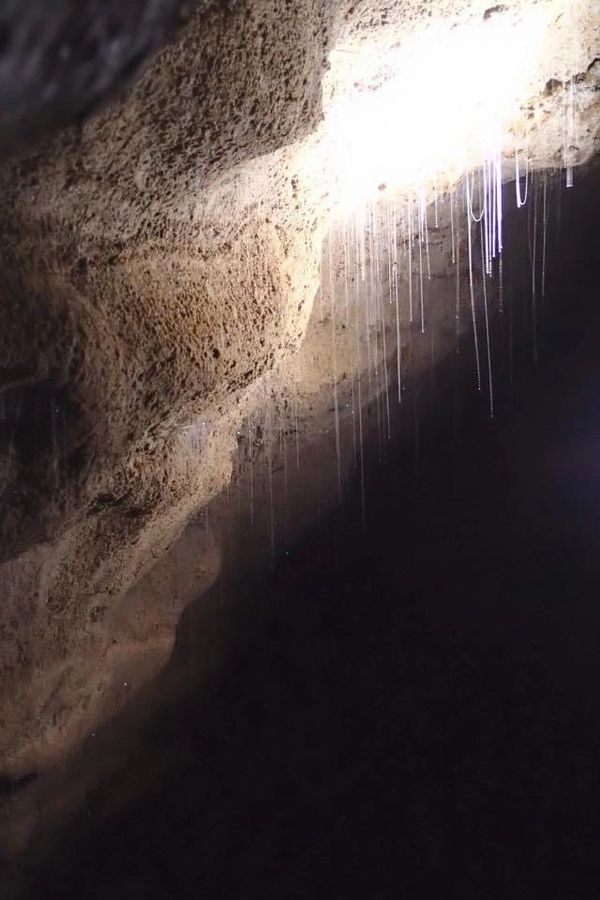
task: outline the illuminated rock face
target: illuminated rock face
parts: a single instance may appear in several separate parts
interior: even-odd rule
[[[60,758],[129,698],[123,684],[139,687],[168,660],[180,609],[213,582],[219,571],[220,533],[188,567],[196,572],[167,616],[164,603],[173,593],[172,583],[152,570],[194,515],[230,481],[233,462],[244,473],[244,458],[235,459],[239,424],[255,405],[257,381],[275,367],[272,389],[283,398],[293,377],[304,430],[331,404],[332,380],[347,378],[353,360],[341,354],[332,368],[329,320],[310,311],[319,286],[320,247],[328,224],[331,201],[329,140],[321,118],[352,69],[339,55],[376,41],[387,46],[430,19],[418,4],[272,0],[202,4],[175,43],[163,51],[129,93],[87,122],[50,136],[44,146],[8,161],[0,174],[3,193],[0,360],[0,477],[2,486],[0,652],[2,660],[0,770],[17,775],[39,769]],[[551,46],[541,56],[523,100],[531,111],[527,136],[522,121],[514,130],[522,153],[528,144],[534,166],[562,161],[566,86],[558,55],[562,24],[554,22]],[[591,156],[598,141],[597,13],[583,5],[577,26],[572,77],[579,119],[574,163]],[[443,2],[430,22],[450,17],[459,25],[501,15],[517,15],[531,4],[509,3],[490,12],[484,4]],[[150,603],[136,584],[152,585]],[[440,93],[445,92],[448,73],[440,72]],[[328,73],[330,52],[341,47]],[[164,3],[170,17],[180,6]]]
[[[309,189],[299,181],[297,160],[284,146],[312,132],[320,115],[320,86],[330,35],[327,4],[294,13],[278,2],[217,9],[193,21],[179,43],[167,49],[125,100],[79,129],[57,134],[43,152],[11,161],[3,171],[5,252],[2,283],[3,479],[2,574],[6,642],[1,650],[6,667],[2,756],[9,768],[38,768],[37,754],[53,756],[66,721],[80,720],[87,701],[75,687],[47,742],[45,705],[58,680],[101,658],[108,640],[103,615],[176,536],[187,519],[229,481],[235,434],[248,386],[300,341],[317,287],[316,208]],[[210,436],[194,448],[181,427],[199,419],[210,422]],[[11,621],[19,629],[26,607],[28,624],[18,650]],[[283,147],[245,170],[235,166]],[[23,727],[38,748],[31,756],[23,739]],[[162,662],[170,650],[161,636]]]

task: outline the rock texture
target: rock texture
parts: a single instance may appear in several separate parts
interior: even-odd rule
[[[166,547],[190,515],[229,480],[236,408],[246,387],[300,341],[317,283],[314,210],[294,182],[295,169],[284,152],[252,171],[228,174],[237,163],[300,137],[315,127],[320,107],[320,73],[325,63],[327,9],[315,5],[312,24],[274,3],[231,12],[223,8],[194,20],[178,45],[166,51],[126,100],[82,129],[59,135],[45,153],[13,162],[4,172],[5,228],[11,244],[3,267],[3,506],[2,545],[4,558],[22,555],[3,570],[6,647],[4,684],[13,698],[3,710],[3,748],[20,768],[39,767],[18,740],[21,716],[40,740],[45,704],[69,666],[72,651],[96,610],[110,605]],[[210,423],[210,437],[199,446],[179,429],[200,416]],[[14,646],[14,603],[22,610],[27,598],[29,626],[20,647]],[[294,223],[288,206],[296,190],[299,213]],[[262,67],[259,95],[251,88]],[[267,190],[277,198],[266,204]]]
[[[431,9],[415,3],[244,0],[200,5],[174,44],[164,49],[129,93],[93,118],[49,137],[45,146],[7,162],[0,173],[3,201],[0,289],[0,482],[2,509],[0,536],[2,603],[0,611],[0,772],[13,777],[44,770],[81,743],[96,722],[116,712],[169,658],[178,614],[194,592],[201,594],[218,575],[221,533],[189,568],[198,573],[172,606],[173,587],[157,564],[191,518],[228,484],[234,464],[245,479],[256,452],[275,460],[274,438],[262,424],[251,448],[239,432],[267,397],[286,426],[273,433],[310,443],[331,406],[333,382],[341,382],[337,401],[346,409],[358,362],[345,319],[335,322],[338,356],[331,363],[331,318],[312,305],[319,288],[321,248],[333,201],[323,117],[344,73],[328,62],[333,47],[398,42],[405,32],[450,15],[457,25],[485,15],[487,5],[446,1]],[[556,62],[562,26],[558,22],[550,50],[522,104],[532,123],[527,136],[535,166],[563,160],[564,95],[572,86]],[[597,11],[581,8],[572,78],[581,122],[575,162],[589,158],[598,143]],[[68,118],[81,113],[117,81],[181,7],[179,3],[147,5],[150,24],[117,69],[96,71],[83,95],[64,94]],[[15,103],[11,132],[23,137],[63,117],[55,105],[39,116],[27,99],[37,82],[24,87],[22,107]],[[380,369],[396,350],[394,324],[388,321],[389,342],[376,344]],[[437,295],[444,295],[444,277],[455,279],[444,251],[438,259]],[[89,3],[89,21],[107,32],[107,19]],[[375,399],[383,384],[380,374],[359,404]],[[528,3],[506,3],[506,14],[517,15]],[[62,35],[66,20],[58,14],[55,26]],[[525,143],[523,121],[514,132]],[[63,97],[63,74],[54,82]]]
[[[54,3],[50,16],[47,4],[38,0],[10,0],[3,4],[0,29],[0,153],[9,152],[42,135],[47,129],[72,123],[93,111],[104,99],[125,86],[139,71],[148,56],[174,34],[189,13],[189,8],[207,6],[207,2],[192,4],[177,0],[135,0],[126,4],[88,0],[75,4],[65,0]]]

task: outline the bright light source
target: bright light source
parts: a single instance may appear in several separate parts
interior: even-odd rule
[[[326,113],[327,130],[332,146],[332,166],[339,190],[341,206],[353,208],[372,197],[385,185],[388,190],[426,186],[439,176],[463,171],[470,165],[498,157],[507,128],[518,112],[519,103],[526,99],[530,82],[540,55],[549,20],[547,8],[537,6],[521,14],[518,20],[500,13],[487,20],[457,28],[447,24],[432,24],[397,48],[380,54],[373,48],[355,51],[349,48],[335,50],[333,84],[336,65],[344,74]]]

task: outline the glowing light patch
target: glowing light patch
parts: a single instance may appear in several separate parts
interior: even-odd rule
[[[530,81],[541,52],[548,25],[548,11],[537,6],[516,20],[503,14],[478,23],[457,27],[441,24],[429,26],[396,49],[380,53],[373,49],[354,51],[350,48],[334,50],[340,69],[347,73],[326,113],[326,125],[331,147],[332,166],[341,206],[353,209],[385,188],[391,190],[426,186],[445,173],[462,171],[485,160],[497,160],[507,128],[517,114],[519,102],[526,98]]]

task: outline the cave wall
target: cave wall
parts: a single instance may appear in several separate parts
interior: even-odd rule
[[[235,544],[240,530],[226,516],[194,563],[199,573],[195,589],[189,584],[171,610],[173,587],[158,563],[192,517],[228,485],[233,471],[247,479],[249,447],[239,440],[244,421],[259,423],[267,400],[291,441],[298,430],[312,460],[321,454],[320,434],[330,446],[333,386],[338,380],[344,446],[341,480],[353,469],[352,418],[343,413],[363,357],[357,361],[344,319],[334,323],[338,356],[332,366],[328,283],[314,306],[321,279],[321,249],[333,204],[326,166],[323,116],[340,74],[329,60],[332,47],[378,40],[389,43],[430,19],[452,16],[457,24],[486,15],[486,4],[441,3],[433,10],[417,4],[251,0],[200,5],[130,91],[96,114],[63,130],[46,131],[45,141],[13,155],[2,167],[0,387],[1,570],[1,771],[16,777],[54,765],[85,739],[93,725],[129,703],[131,683],[138,688],[162,668],[172,649],[177,615],[196,591],[200,596],[217,577],[224,546]],[[533,165],[560,160],[565,82],[546,90],[558,67],[552,51],[539,70],[531,105]],[[583,125],[577,161],[587,159],[597,145],[597,13],[583,5],[578,23],[580,38],[574,60]],[[66,96],[64,108],[31,109],[26,91],[11,126],[19,141],[79,116],[113,83],[94,77],[88,97]],[[447,225],[435,252],[432,310],[446,336],[433,355],[447,352],[453,326],[443,302],[449,277]],[[314,512],[302,474],[297,482],[298,522],[308,523]],[[393,314],[386,308],[387,349],[378,343],[380,368],[395,351]],[[382,384],[380,372],[365,395],[376,415]],[[413,364],[426,368],[433,349],[423,341]],[[180,5],[164,4],[160,15],[171,21]],[[336,497],[336,463],[323,476],[333,475],[329,503]],[[273,460],[277,450],[261,444],[254,451]],[[507,14],[519,15],[523,2],[507,4]],[[122,85],[122,68],[110,76]],[[27,89],[37,96],[35,77]],[[560,24],[552,37],[560,45]],[[31,130],[25,113],[37,119]]]

